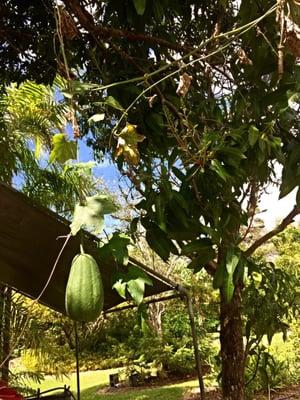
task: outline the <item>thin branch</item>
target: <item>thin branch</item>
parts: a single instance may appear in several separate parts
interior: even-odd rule
[[[93,17],[85,8],[81,5],[79,0],[64,0],[64,2],[69,11],[78,18],[78,20],[82,27],[88,31],[93,37],[98,39],[101,38],[124,38],[129,41],[140,42],[148,43],[152,45],[157,45],[171,49],[177,51],[185,52],[193,50],[191,47],[179,45],[178,43],[173,43],[161,38],[145,34],[128,31],[107,27],[100,26],[95,24]]]
[[[261,237],[254,242],[244,253],[246,257],[252,255],[256,250],[258,248],[273,237],[275,236],[284,230],[287,226],[293,222],[294,222],[294,217],[300,213],[300,208],[296,206],[295,206],[291,212],[286,216],[278,226]]]

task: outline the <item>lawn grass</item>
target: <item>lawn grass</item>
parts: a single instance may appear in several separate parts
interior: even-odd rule
[[[127,392],[113,393],[106,394],[104,393],[100,394],[96,392],[100,389],[96,386],[82,391],[82,400],[106,400],[109,398],[112,400],[181,400],[184,391],[184,387],[169,386],[159,387],[155,387],[144,389],[133,389]]]
[[[112,400],[181,400],[184,392],[189,388],[196,387],[198,386],[198,382],[196,379],[163,386],[159,386],[147,388],[131,388],[125,391],[124,390],[114,393],[106,393],[101,391],[104,387],[108,387],[109,381],[109,374],[118,372],[122,369],[112,369],[95,371],[83,372],[80,374],[81,392],[81,400],[104,400],[109,397]],[[40,383],[32,382],[30,386],[34,389],[38,388],[42,391],[61,386],[65,384],[70,387],[74,394],[76,393],[76,376],[73,372],[69,377],[63,377],[59,380],[52,376],[46,376],[45,380]]]
[[[109,381],[109,375],[117,372],[121,369],[116,368],[114,369],[100,370],[94,371],[80,372],[80,378],[81,390],[83,391],[92,387],[97,387],[101,386],[108,385]],[[64,376],[60,378],[56,378],[55,376],[46,376],[44,380],[40,384],[36,382],[31,382],[30,385],[31,388],[36,389],[40,388],[41,392],[49,389],[66,385],[70,387],[71,391],[76,392],[76,375],[77,374],[73,373],[68,376]]]

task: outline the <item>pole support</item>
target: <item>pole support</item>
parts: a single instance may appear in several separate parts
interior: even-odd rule
[[[186,288],[180,286],[178,289],[186,299],[188,315],[189,315],[190,324],[194,350],[196,366],[197,373],[199,384],[200,394],[200,398],[201,400],[205,400],[205,390],[203,378],[203,374],[200,353],[198,343],[198,339],[196,329],[194,310],[193,303],[190,295]]]
[[[80,375],[79,356],[79,346],[78,329],[78,325],[76,321],[74,322],[75,334],[75,347],[76,365],[76,374],[77,392],[77,400],[80,400]]]

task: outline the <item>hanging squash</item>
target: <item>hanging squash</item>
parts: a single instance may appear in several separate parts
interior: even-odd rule
[[[74,257],[68,279],[65,295],[65,306],[67,314],[74,320],[87,322],[95,320],[100,314],[103,308],[104,298],[103,284],[99,268],[94,258],[90,255],[83,252],[83,249],[82,252]]]

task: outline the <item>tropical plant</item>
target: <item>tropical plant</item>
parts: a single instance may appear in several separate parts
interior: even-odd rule
[[[14,183],[25,193],[30,195],[33,200],[45,206],[49,205],[61,212],[70,213],[73,209],[75,203],[79,199],[95,190],[95,184],[91,176],[92,163],[81,163],[73,164],[69,158],[77,159],[76,142],[69,139],[67,133],[67,125],[72,116],[72,108],[65,102],[59,99],[59,92],[64,86],[63,79],[57,79],[53,88],[27,81],[23,83],[18,87],[13,84],[7,87],[1,98],[1,104],[0,127],[1,131],[0,146],[1,165],[0,170],[0,180],[9,184]]]

